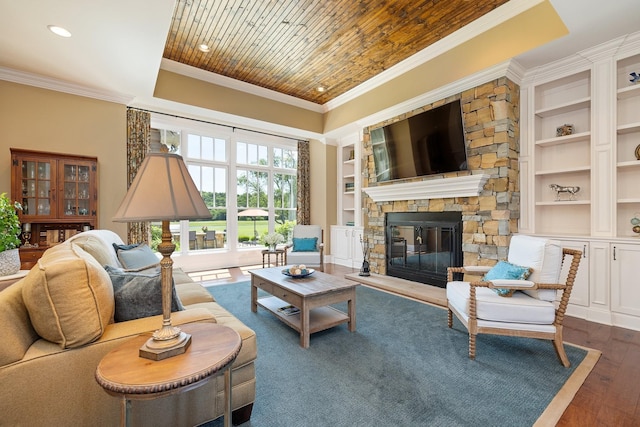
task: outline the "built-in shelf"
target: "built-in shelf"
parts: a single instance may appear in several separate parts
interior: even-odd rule
[[[640,122],[635,122],[637,123],[633,123],[621,125],[617,127],[617,132],[620,136],[621,135],[632,133],[640,131]]]
[[[537,175],[548,175],[565,174],[577,172],[589,171],[592,168],[589,166],[581,166],[579,167],[574,167],[562,169],[548,170],[538,171],[534,173]]]
[[[577,100],[554,106],[537,110],[535,114],[539,117],[545,118],[563,114],[574,111],[590,107],[591,99],[590,97],[585,97]]]
[[[550,146],[564,144],[576,141],[585,140],[588,142],[591,135],[591,131],[586,131],[588,132],[584,132],[563,136],[550,138],[536,141],[536,145],[541,146]]]
[[[640,96],[640,84],[636,83],[635,85],[630,85],[630,86],[618,89],[617,94],[617,99],[619,100],[626,99],[631,97]]]
[[[536,206],[553,206],[574,205],[588,205],[591,203],[590,200],[572,200],[574,201],[568,200],[562,200],[558,201],[544,201],[536,202]]]

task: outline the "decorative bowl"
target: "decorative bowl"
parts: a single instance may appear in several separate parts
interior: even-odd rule
[[[282,270],[282,274],[294,278],[303,278],[308,276],[314,273],[314,272],[316,270],[307,268],[308,269],[302,269],[300,274],[295,274],[291,272],[290,268],[288,268]]]

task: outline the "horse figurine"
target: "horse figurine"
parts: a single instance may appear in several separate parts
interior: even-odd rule
[[[576,200],[576,194],[579,192],[580,188],[579,186],[562,186],[555,184],[550,184],[549,187],[556,192],[556,201],[560,201],[560,193],[565,193],[569,194],[569,200]]]

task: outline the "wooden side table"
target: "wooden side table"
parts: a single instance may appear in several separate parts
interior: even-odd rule
[[[261,251],[262,255],[262,267],[265,268],[265,256],[267,260],[266,267],[271,267],[271,256],[275,254],[275,262],[274,266],[282,266],[286,265],[286,249],[278,249],[272,250],[266,249]]]
[[[192,343],[184,354],[158,361],[152,361],[138,356],[139,349],[149,337],[151,333],[141,335],[128,341],[105,355],[98,365],[95,376],[98,383],[109,393],[122,399],[121,425],[129,426],[130,420],[131,400],[139,400],[152,399],[172,394],[184,392],[200,386],[220,373],[224,373],[225,393],[224,427],[231,427],[231,365],[239,353],[242,343],[239,333],[228,327],[211,323],[194,323],[179,326],[182,330],[192,335]]]

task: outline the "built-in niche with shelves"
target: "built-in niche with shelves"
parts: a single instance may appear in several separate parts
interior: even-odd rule
[[[360,211],[358,207],[359,201],[357,195],[360,185],[358,166],[356,162],[356,144],[349,142],[339,148],[340,152],[339,161],[340,200],[339,225],[348,225],[350,226],[359,224],[357,217]]]
[[[634,83],[630,81],[630,72],[640,73],[640,54],[617,61],[616,106],[616,177],[617,237],[632,237],[638,235],[632,231],[630,221],[640,209],[640,160],[636,158],[636,147],[640,147],[640,83]]]
[[[534,91],[535,103],[534,119],[535,183],[535,207],[536,229],[538,233],[555,234],[584,235],[590,233],[591,130],[591,74],[588,70],[536,86]],[[557,200],[557,192],[551,188],[551,184],[581,188],[573,198],[568,193],[561,193],[561,200]],[[571,127],[571,133],[559,131],[563,127]]]

